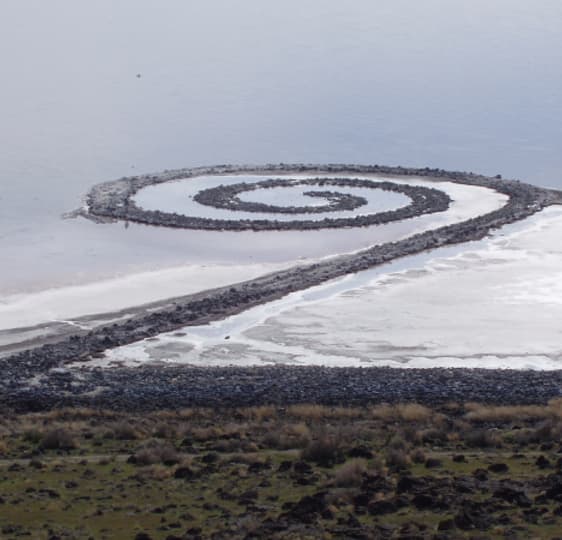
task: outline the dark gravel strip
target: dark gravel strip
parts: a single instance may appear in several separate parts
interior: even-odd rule
[[[153,367],[122,369],[63,370],[49,373],[42,384],[36,387],[3,388],[0,406],[22,412],[42,410],[64,406],[80,406],[110,408],[118,410],[139,411],[196,406],[215,407],[234,407],[267,404],[318,403],[330,405],[364,405],[373,403],[414,401],[429,404],[475,401],[499,404],[542,404],[562,394],[562,370],[553,372],[470,369],[418,369],[297,367],[288,366],[241,368]]]

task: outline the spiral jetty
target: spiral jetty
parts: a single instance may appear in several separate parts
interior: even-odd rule
[[[380,265],[396,259],[443,246],[481,239],[492,230],[527,217],[550,205],[562,203],[562,193],[516,181],[464,172],[379,166],[278,164],[261,166],[239,166],[225,165],[166,171],[160,174],[131,177],[96,185],[87,196],[87,216],[96,219],[126,220],[167,227],[242,230],[301,229],[338,226],[362,226],[402,219],[405,211],[410,217],[447,209],[450,198],[437,188],[442,181],[486,187],[507,195],[508,201],[502,208],[477,217],[417,234],[401,240],[277,272],[230,286],[167,300],[150,306],[150,311],[88,331],[77,329],[75,333],[55,343],[49,343],[0,360],[3,376],[0,380],[0,405],[19,410],[36,410],[65,405],[101,406],[128,409],[174,408],[194,405],[229,406],[310,401],[322,403],[362,403],[411,400],[436,402],[456,399],[519,403],[543,402],[561,393],[562,371],[535,372],[453,369],[400,370],[385,368],[323,368],[284,366],[253,368],[198,368],[187,366],[147,366],[109,369],[68,367],[70,363],[87,361],[110,349],[181,328],[215,321],[323,282]],[[351,184],[340,175],[367,174],[400,179],[416,177],[435,181],[436,188],[405,187],[390,181],[372,183],[374,188],[400,191],[412,199],[410,204],[395,211],[367,216],[364,224],[353,217],[347,224],[308,220],[287,222],[267,221],[206,220],[138,208],[131,199],[135,193],[146,186],[197,176],[236,174],[275,175],[278,185],[286,185],[286,177],[296,173],[335,175],[334,181],[324,184],[331,189]],[[233,190],[220,190],[200,196],[208,203],[239,210],[239,186]],[[332,209],[363,204],[360,200],[329,191],[323,194]]]

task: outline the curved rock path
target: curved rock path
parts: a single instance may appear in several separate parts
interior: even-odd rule
[[[146,186],[146,177],[132,177],[95,187],[88,196],[89,214],[97,218],[122,220],[163,227],[220,231],[224,230],[235,231],[251,230],[256,231],[270,231],[335,229],[346,227],[364,227],[383,224],[447,210],[451,201],[447,194],[434,188],[357,178],[309,178],[305,179],[283,178],[273,178],[252,183],[243,182],[229,185],[223,185],[199,191],[193,198],[198,203],[223,210],[277,214],[292,214],[294,219],[283,221],[272,219],[217,219],[144,209],[136,205],[133,195]],[[354,210],[367,203],[366,199],[343,193],[310,191],[303,194],[310,196],[326,198],[328,202],[322,206],[284,207],[240,200],[239,195],[249,191],[296,186],[326,186],[338,188],[359,188],[399,193],[409,198],[411,203],[393,210],[339,218],[327,217],[320,219],[303,219],[302,215]],[[149,185],[176,180],[175,176],[152,176]],[[190,170],[179,178],[203,176]]]

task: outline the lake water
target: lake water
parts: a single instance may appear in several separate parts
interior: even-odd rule
[[[212,233],[192,233],[187,247],[179,233],[138,226],[98,225],[82,220],[61,220],[61,215],[80,206],[84,195],[94,183],[133,174],[218,163],[313,162],[371,163],[464,170],[515,177],[540,185],[562,188],[562,3],[556,0],[506,0],[461,2],[446,0],[359,0],[350,4],[328,0],[318,2],[289,0],[281,3],[171,0],[161,3],[138,0],[55,1],[23,0],[3,3],[0,24],[0,54],[3,73],[0,88],[0,254],[0,295],[38,290],[188,263],[239,260],[242,241],[226,241],[218,253]]]

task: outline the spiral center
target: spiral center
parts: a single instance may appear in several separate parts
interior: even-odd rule
[[[270,179],[259,182],[223,185],[200,191],[193,197],[197,202],[204,205],[236,211],[275,214],[314,214],[327,212],[350,211],[368,204],[367,198],[356,194],[329,190],[324,188],[332,186],[332,182],[325,180],[304,180],[298,181],[282,179]]]

